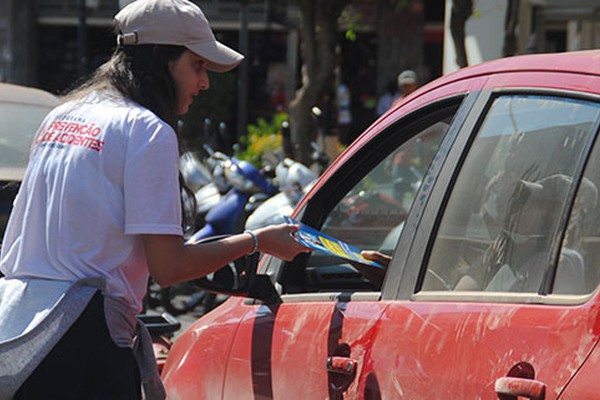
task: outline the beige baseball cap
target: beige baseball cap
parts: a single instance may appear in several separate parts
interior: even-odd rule
[[[244,59],[243,55],[228,47],[216,40],[206,17],[197,5],[187,0],[136,0],[123,8],[114,17],[119,33],[117,42],[122,45],[162,44],[183,46],[207,61],[207,69],[216,72],[225,72],[234,68]]]
[[[411,70],[403,70],[399,75],[397,79],[399,87],[400,86],[406,84],[416,84],[417,82],[417,76],[415,72]]]

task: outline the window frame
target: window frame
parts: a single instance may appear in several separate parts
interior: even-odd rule
[[[309,225],[319,228],[333,209],[350,190],[386,157],[424,128],[438,115],[440,116],[452,109],[454,114],[450,125],[431,164],[413,203],[412,210],[415,206],[424,186],[431,187],[436,177],[430,175],[434,165],[444,160],[450,147],[447,143],[453,140],[458,129],[452,127],[462,124],[474,102],[473,96],[469,93],[461,93],[445,97],[425,105],[403,116],[380,132],[360,149],[339,169],[328,180],[319,190],[318,194],[309,200],[295,218]],[[284,294],[283,285],[295,280],[302,280],[308,257],[307,255],[299,255],[293,262],[284,262],[268,255],[263,265],[264,271],[271,279],[284,301],[307,301],[332,300],[342,298],[363,301],[374,301],[388,298],[393,292],[387,289],[387,281],[395,281],[394,277],[401,272],[399,268],[390,266],[381,291],[360,291],[350,290],[342,292],[305,292],[286,288]],[[410,237],[414,229],[405,226],[399,240],[406,235]],[[447,140],[450,135],[452,140]]]
[[[451,194],[469,151],[495,99],[500,96],[521,95],[544,96],[595,102],[600,104],[600,96],[564,90],[541,88],[502,88],[481,91],[475,105],[471,111],[476,117],[468,120],[462,128],[453,147],[448,155],[447,163],[453,167],[439,171],[438,184],[433,189],[427,206],[423,211],[423,217],[417,221],[410,221],[418,224],[415,235],[414,244],[407,253],[405,269],[398,286],[397,298],[414,301],[467,302],[491,302],[506,303],[515,302],[522,303],[574,305],[582,304],[590,298],[594,293],[582,295],[559,295],[551,293],[554,278],[557,269],[559,253],[566,230],[569,216],[574,203],[575,197],[600,129],[600,117],[595,121],[589,138],[582,151],[582,156],[577,165],[573,178],[575,183],[570,190],[559,220],[557,234],[552,241],[550,255],[548,261],[552,260],[552,264],[545,274],[539,293],[487,292],[418,291],[423,280],[437,233]]]

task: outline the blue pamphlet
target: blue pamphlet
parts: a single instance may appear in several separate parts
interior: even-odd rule
[[[365,258],[361,255],[361,250],[354,246],[348,244],[325,234],[298,221],[286,216],[285,221],[290,224],[300,225],[300,229],[296,232],[295,236],[298,241],[305,246],[312,249],[326,254],[331,255],[362,264],[372,266],[378,268],[384,268],[379,264]]]

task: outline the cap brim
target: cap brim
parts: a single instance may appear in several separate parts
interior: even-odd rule
[[[217,41],[207,41],[205,42],[189,44],[185,46],[190,50],[207,61],[207,69],[216,72],[226,72],[238,66],[243,60],[245,56]]]

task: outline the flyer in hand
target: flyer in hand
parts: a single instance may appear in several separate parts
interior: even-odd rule
[[[381,265],[373,261],[365,259],[361,254],[361,250],[354,246],[348,244],[325,234],[289,217],[284,217],[287,223],[299,225],[301,229],[296,232],[295,236],[298,241],[305,246],[317,251],[345,259],[354,262],[378,268],[383,268]]]

